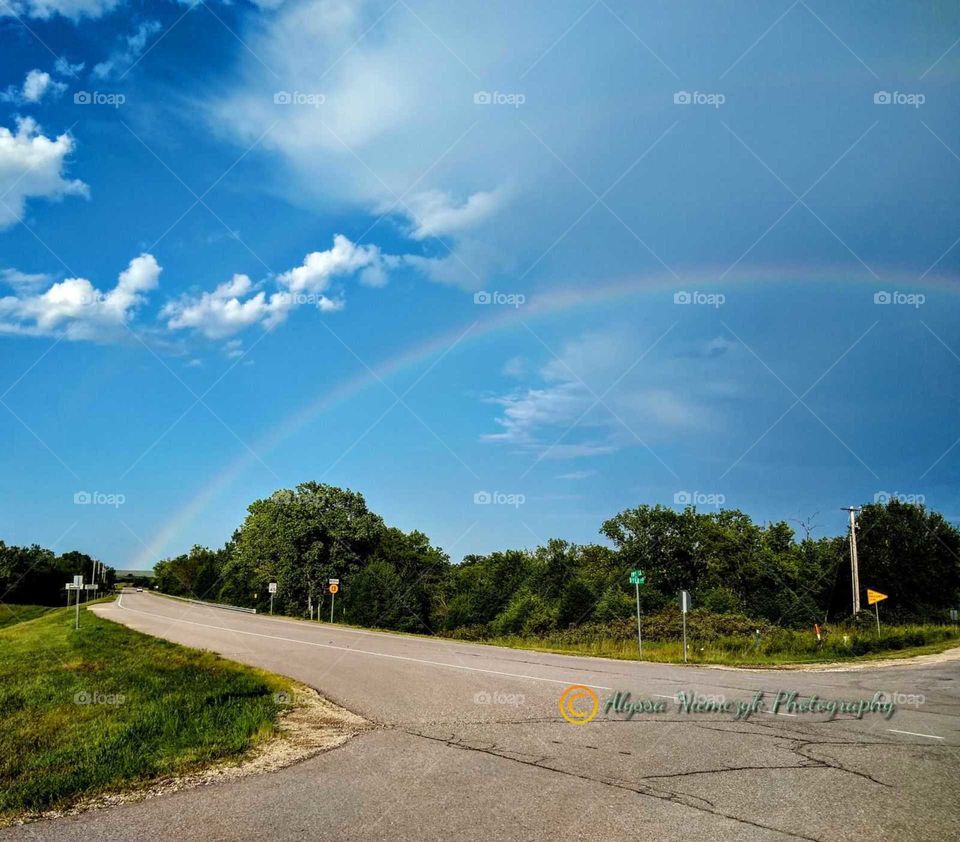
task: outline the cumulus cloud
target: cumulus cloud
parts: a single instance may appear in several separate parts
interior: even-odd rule
[[[291,310],[300,305],[310,305],[324,313],[343,309],[344,303],[342,292],[334,291],[333,286],[337,280],[355,276],[366,285],[381,286],[387,282],[390,270],[408,262],[405,256],[386,255],[375,245],[358,245],[345,236],[336,234],[330,249],[308,253],[300,265],[278,275],[273,281],[275,291],[269,292],[245,275],[235,275],[230,281],[220,284],[211,292],[184,295],[164,306],[160,314],[171,330],[190,329],[210,339],[227,338],[255,325],[269,329],[284,321]],[[228,354],[240,346],[227,344]]]
[[[55,97],[63,93],[66,89],[66,84],[53,79],[49,73],[36,69],[31,69],[27,74],[23,83],[20,87],[10,86],[0,94],[0,100],[20,104],[37,104],[48,94]]]
[[[74,140],[66,133],[53,139],[42,135],[36,122],[28,118],[22,118],[17,121],[16,132],[0,125],[0,197],[0,230],[13,224],[22,216],[27,199],[37,197],[56,200],[69,195],[88,196],[88,187],[82,181],[65,179],[66,158],[74,151]]]
[[[235,334],[255,324],[260,324],[267,328],[273,327],[284,319],[291,306],[290,297],[282,293],[275,293],[268,297],[263,290],[253,293],[253,283],[247,275],[236,274],[231,280],[219,285],[211,292],[204,292],[199,295],[185,295],[166,304],[161,311],[161,317],[167,320],[167,326],[173,330],[190,328],[210,339],[221,339]]]
[[[122,336],[124,325],[131,321],[146,299],[146,294],[157,287],[162,268],[151,254],[143,254],[130,261],[128,267],[119,275],[117,285],[103,293],[86,278],[69,278],[52,285],[44,293],[25,291],[0,299],[0,332],[34,335],[61,335],[70,340],[106,340]]]
[[[397,265],[399,259],[394,256],[383,255],[376,245],[358,246],[341,234],[334,236],[333,247],[325,251],[315,251],[307,255],[301,265],[282,274],[276,280],[290,292],[312,294],[326,292],[335,277],[361,272],[361,280],[373,286],[382,286],[386,281],[386,270]]]
[[[0,6],[0,17],[7,15],[25,16],[45,20],[59,15],[76,22],[83,18],[95,19],[111,11],[119,4],[120,0],[9,0]]]

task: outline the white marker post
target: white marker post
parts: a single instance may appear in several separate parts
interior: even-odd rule
[[[334,612],[335,596],[339,589],[339,584],[340,580],[337,578],[330,578],[328,582],[329,588],[328,588],[331,594],[331,602],[330,621],[332,625],[334,621]]]
[[[687,640],[686,619],[686,615],[689,609],[690,602],[690,598],[689,594],[686,590],[682,590],[680,594],[680,600],[683,624],[683,655],[684,663],[687,663]]]
[[[273,609],[274,595],[277,591],[277,584],[274,580],[268,584],[268,589],[270,596],[270,615],[273,616]]]
[[[84,589],[83,576],[82,575],[75,575],[72,588],[78,592],[75,600],[75,630],[79,630],[80,626],[80,592]]]

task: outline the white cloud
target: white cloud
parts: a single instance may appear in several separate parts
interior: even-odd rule
[[[356,276],[360,282],[370,286],[383,286],[388,280],[390,271],[402,265],[413,265],[410,256],[386,255],[375,245],[358,245],[345,236],[336,234],[330,249],[308,253],[300,265],[278,275],[273,281],[276,290],[270,293],[261,288],[264,284],[255,285],[248,276],[238,274],[212,291],[185,295],[166,304],[160,314],[171,330],[191,329],[210,339],[224,339],[255,325],[269,329],[282,322],[296,306],[309,305],[323,312],[337,311],[345,306],[342,291],[333,289],[335,281]],[[226,346],[228,355],[239,346]]]
[[[34,69],[29,71],[23,84],[22,93],[24,100],[28,102],[39,102],[47,92],[55,96],[60,94],[67,88],[64,83],[53,81],[49,73]]]
[[[55,97],[63,93],[66,89],[66,84],[53,80],[49,73],[36,69],[31,69],[27,74],[23,83],[19,88],[11,85],[4,92],[0,93],[0,101],[4,101],[19,104],[34,104],[38,103],[48,94]]]
[[[167,326],[174,330],[190,328],[210,339],[221,339],[235,334],[255,324],[270,328],[283,321],[291,306],[290,297],[282,293],[275,293],[269,297],[262,290],[252,294],[253,284],[249,276],[237,274],[230,281],[220,284],[211,292],[204,292],[198,296],[188,294],[166,304],[161,311],[161,317],[167,320]]]
[[[514,390],[487,400],[502,409],[495,422],[499,430],[481,437],[487,441],[504,443],[548,459],[565,459],[612,453],[642,441],[656,442],[708,428],[716,419],[709,402],[717,377],[709,378],[711,385],[704,387],[702,367],[710,361],[670,358],[658,362],[643,356],[643,348],[634,332],[614,330],[583,335],[563,344],[557,354],[539,369],[540,384]],[[566,479],[584,478],[576,472],[562,476]]]
[[[75,22],[83,18],[97,18],[111,11],[119,4],[120,0],[9,0],[0,6],[0,17],[13,14],[41,19],[46,19],[59,15],[67,18]]]
[[[81,62],[74,64],[70,63],[64,56],[59,56],[55,63],[55,72],[62,76],[68,76],[75,77],[85,68],[85,63]]]
[[[461,233],[472,228],[489,217],[503,204],[504,191],[500,190],[475,192],[462,203],[458,204],[449,193],[439,190],[430,190],[413,195],[403,203],[402,211],[414,225],[409,235],[414,239],[419,240]]]
[[[27,198],[41,197],[55,200],[67,195],[88,196],[88,188],[82,181],[64,179],[64,171],[67,157],[74,151],[74,141],[69,135],[63,134],[54,139],[44,136],[31,118],[18,119],[16,133],[0,125],[0,197],[0,229],[13,225],[23,214]]]
[[[0,298],[0,332],[34,335],[60,335],[73,340],[105,340],[122,336],[123,326],[130,322],[146,299],[145,293],[156,288],[162,269],[151,254],[143,254],[129,262],[128,267],[119,275],[116,287],[106,292],[101,292],[89,280],[82,278],[69,278],[54,284],[42,293],[28,292]]]
[[[39,287],[49,284],[52,280],[51,276],[45,273],[25,273],[14,268],[8,268],[0,271],[0,281],[12,288],[16,290],[34,290]]]
[[[231,359],[237,359],[243,356],[244,353],[242,340],[236,339],[226,342],[223,349],[226,356]]]
[[[590,478],[591,477],[597,475],[597,471],[593,470],[579,470],[558,475],[556,479],[561,480],[574,481],[578,481]]]
[[[124,39],[122,45],[113,51],[106,60],[95,65],[92,70],[93,76],[99,79],[105,79],[117,73],[122,73],[126,71],[135,63],[142,53],[150,37],[162,29],[160,22],[155,20],[149,20],[140,24],[138,28]]]
[[[435,261],[423,268],[432,279],[477,289],[488,273],[504,263],[504,239],[485,236],[513,195],[513,173],[504,173],[504,162],[514,162],[509,169],[535,179],[537,168],[525,165],[528,158],[543,162],[543,152],[517,143],[516,121],[484,121],[484,129],[469,130],[480,118],[496,116],[473,103],[476,81],[403,4],[386,14],[373,3],[356,0],[304,0],[283,5],[244,37],[259,60],[242,61],[238,79],[209,98],[211,126],[244,148],[254,143],[278,154],[287,166],[271,168],[279,188],[303,204],[336,203],[394,217],[414,240],[426,241],[435,236],[448,238],[459,259]],[[479,15],[472,19],[464,55],[475,52],[477,40],[502,57],[510,48],[502,41],[510,32]],[[323,95],[320,105],[274,104],[277,91]],[[443,39],[455,53],[464,45],[450,42],[448,32]],[[263,74],[263,64],[271,68],[279,79]]]
[[[376,245],[358,246],[342,235],[336,234],[332,248],[325,251],[316,251],[308,254],[301,265],[280,275],[277,280],[284,288],[293,293],[322,293],[329,289],[332,280],[337,276],[349,275],[361,270],[367,274],[367,283],[374,286],[382,286],[386,279],[385,271],[391,263],[395,265],[397,258],[383,255]]]

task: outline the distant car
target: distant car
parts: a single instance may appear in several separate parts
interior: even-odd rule
[[[141,587],[137,587],[136,590],[136,592],[143,592],[143,588]]]

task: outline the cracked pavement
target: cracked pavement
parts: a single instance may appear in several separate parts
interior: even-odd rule
[[[689,839],[693,835],[722,840],[960,839],[960,660],[837,671],[752,671],[690,667],[554,655],[359,630],[230,612],[142,593],[91,610],[142,631],[291,676],[377,725],[339,748],[283,770],[0,832],[0,839],[198,840],[277,839],[363,840],[386,839]],[[870,698],[878,691],[924,697],[922,703],[899,707],[891,719],[869,713],[860,720],[847,716],[755,714],[743,722],[723,713],[680,714],[672,700],[679,691],[748,701],[760,688],[770,695],[781,689],[828,699]],[[592,685],[601,698],[612,689],[667,702],[667,712],[570,724],[560,716],[558,697],[567,684]]]

